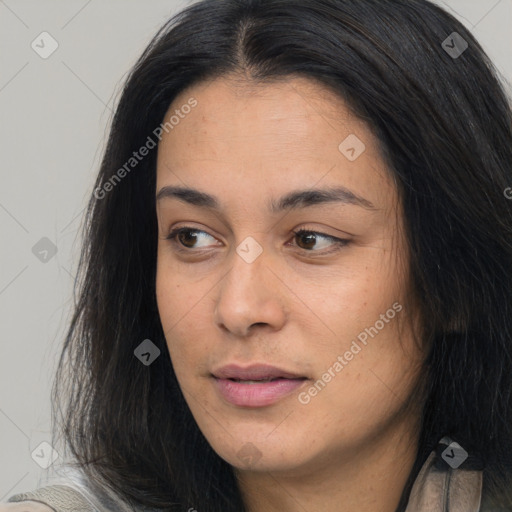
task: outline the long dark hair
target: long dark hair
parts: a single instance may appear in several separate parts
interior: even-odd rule
[[[186,8],[161,27],[128,76],[114,116],[106,149],[85,218],[74,311],[53,387],[54,420],[73,457],[91,480],[109,487],[133,505],[178,510],[237,512],[245,510],[233,468],[213,451],[195,423],[174,375],[156,305],[155,290],[157,227],[155,208],[156,148],[130,168],[125,164],[155,133],[173,99],[192,84],[235,73],[261,83],[300,75],[335,90],[375,133],[397,186],[405,216],[412,280],[426,327],[423,341],[429,347],[425,368],[427,392],[418,457],[400,505],[404,507],[413,477],[428,452],[444,434],[458,440],[468,452],[481,460],[486,487],[503,496],[511,488],[512,394],[512,204],[503,192],[512,185],[512,131],[511,108],[492,63],[469,31],[450,14],[424,0],[203,0]],[[135,347],[148,338],[161,350],[161,356],[147,367],[134,354]],[[462,50],[459,56],[448,50],[444,42],[455,31],[468,43],[467,49],[449,39],[449,47]]]

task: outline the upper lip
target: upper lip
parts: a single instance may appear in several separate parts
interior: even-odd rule
[[[234,364],[230,364],[221,367],[211,373],[217,378],[229,379],[252,380],[260,380],[279,377],[291,379],[306,378],[305,376],[284,370],[274,366],[263,364],[257,364],[244,367]]]

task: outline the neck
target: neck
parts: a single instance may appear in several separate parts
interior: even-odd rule
[[[402,429],[370,441],[366,440],[364,445],[348,451],[344,449],[319,456],[317,461],[309,463],[307,468],[298,468],[285,472],[272,471],[246,472],[236,471],[247,512],[298,512],[313,510],[322,510],[328,512],[341,512],[357,510],[359,512],[395,512],[417,455],[419,429],[414,429],[415,434],[411,436],[411,429]]]

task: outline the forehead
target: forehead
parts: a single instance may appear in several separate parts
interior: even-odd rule
[[[197,84],[178,95],[168,109],[165,119],[179,115],[179,121],[168,133],[164,132],[158,150],[157,175],[157,190],[166,185],[177,184],[218,191],[217,196],[230,191],[257,190],[276,196],[289,189],[318,185],[335,186],[341,185],[364,197],[380,208],[389,208],[396,198],[390,175],[381,157],[377,141],[368,126],[351,111],[339,96],[319,83],[303,78],[291,78],[285,81],[255,84],[240,79],[225,77]],[[196,102],[195,108],[179,110],[192,99]]]
[[[343,100],[337,95],[319,83],[303,78],[292,78],[275,82],[257,84],[237,78],[224,77],[197,84],[181,93],[171,104],[166,115],[167,119],[193,96],[197,101],[197,105],[178,126],[174,127],[168,139],[174,139],[186,130],[188,138],[194,130],[194,142],[215,138],[217,143],[232,146],[231,139],[226,140],[225,136],[234,136],[240,146],[245,140],[244,148],[250,146],[252,138],[262,149],[261,143],[265,142],[286,150],[288,146],[297,151],[311,149],[319,150],[319,142],[327,132],[331,132],[337,139],[342,133],[351,131],[366,132],[368,128],[357,116],[353,115]],[[281,147],[285,142],[287,147]]]

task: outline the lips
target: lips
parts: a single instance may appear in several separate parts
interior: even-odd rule
[[[212,372],[214,377],[222,379],[230,379],[238,381],[266,381],[275,380],[280,378],[285,379],[306,379],[307,377],[272,366],[268,365],[254,365],[244,368],[234,364],[220,367],[219,369]]]
[[[241,407],[262,407],[270,405],[303,386],[308,377],[268,365],[255,365],[244,368],[237,365],[228,365],[213,371],[212,376],[214,380],[215,386],[221,397],[231,404]]]

